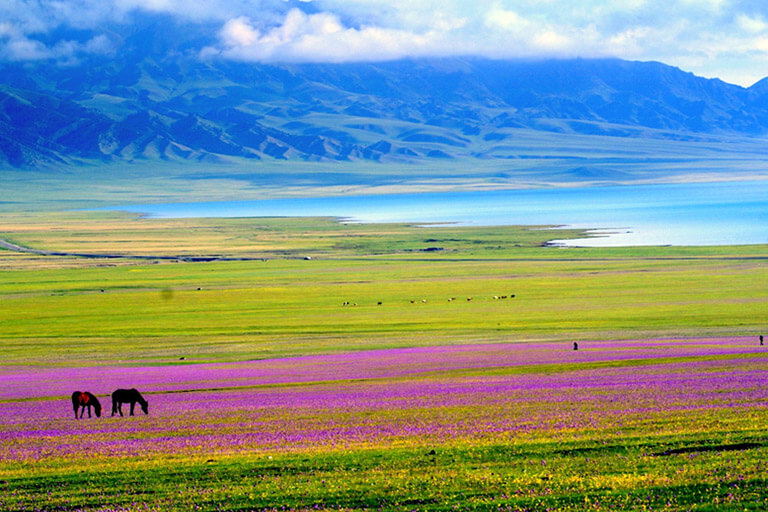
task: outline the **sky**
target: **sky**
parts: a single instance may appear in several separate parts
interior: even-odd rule
[[[110,27],[129,24],[137,15],[153,13],[171,16],[179,23],[204,32],[208,42],[194,50],[200,59],[219,58],[258,62],[337,62],[390,60],[409,57],[480,56],[494,58],[569,58],[616,57],[630,60],[659,61],[708,78],[716,78],[746,87],[768,75],[768,3],[764,0],[322,0],[0,0],[0,61],[26,62],[49,62],[53,65],[73,65],[90,55],[109,55],[119,52],[119,41],[110,36]]]

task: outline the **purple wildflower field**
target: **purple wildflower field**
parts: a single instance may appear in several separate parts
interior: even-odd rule
[[[667,339],[606,342],[581,342],[578,352],[565,343],[481,344],[369,351],[233,363],[132,367],[45,368],[0,367],[0,461],[32,464],[43,460],[150,456],[154,454],[201,455],[330,450],[369,447],[426,446],[434,443],[507,442],[566,436],[570,439],[621,436],[662,428],[691,433],[737,421],[743,428],[765,428],[768,414],[768,352],[752,338]],[[110,416],[110,391],[120,387],[137,387],[149,402],[149,415],[145,416],[137,405],[135,417]],[[104,410],[101,418],[75,420],[69,396],[75,390],[88,390],[99,397]]]

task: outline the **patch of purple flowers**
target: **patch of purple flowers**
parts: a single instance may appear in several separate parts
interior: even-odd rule
[[[108,457],[161,453],[200,455],[277,450],[333,449],[338,447],[492,439],[507,441],[561,431],[589,433],[642,428],[645,424],[673,417],[691,427],[715,417],[765,413],[768,402],[768,353],[746,338],[581,342],[579,352],[562,343],[486,344],[370,351],[234,363],[173,366],[26,369],[0,367],[0,461],[17,461],[91,456]],[[125,386],[139,388],[150,403],[150,416],[110,417],[111,390]],[[74,389],[90,390],[99,396],[106,412],[100,419],[74,420],[69,396]]]

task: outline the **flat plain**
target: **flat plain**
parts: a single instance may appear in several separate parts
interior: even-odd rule
[[[764,510],[768,505],[765,474],[768,449],[768,347],[759,345],[768,299],[768,246],[593,248],[547,247],[553,233],[546,227],[481,227],[343,224],[333,219],[148,219],[125,213],[53,212],[8,212],[0,221],[0,238],[33,249],[93,255],[89,258],[0,251],[0,343],[4,349],[0,373],[0,510]],[[149,402],[149,415],[111,416],[109,393],[119,387],[138,387]],[[101,417],[75,419],[69,397],[74,390],[93,391],[105,409]],[[555,238],[582,235],[576,231],[558,230]]]

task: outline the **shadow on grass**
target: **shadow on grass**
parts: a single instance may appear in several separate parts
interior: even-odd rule
[[[655,456],[664,456],[689,453],[706,452],[715,452],[740,451],[768,446],[768,443],[748,442],[744,442],[740,443],[707,445],[698,445],[672,449],[652,454]]]

